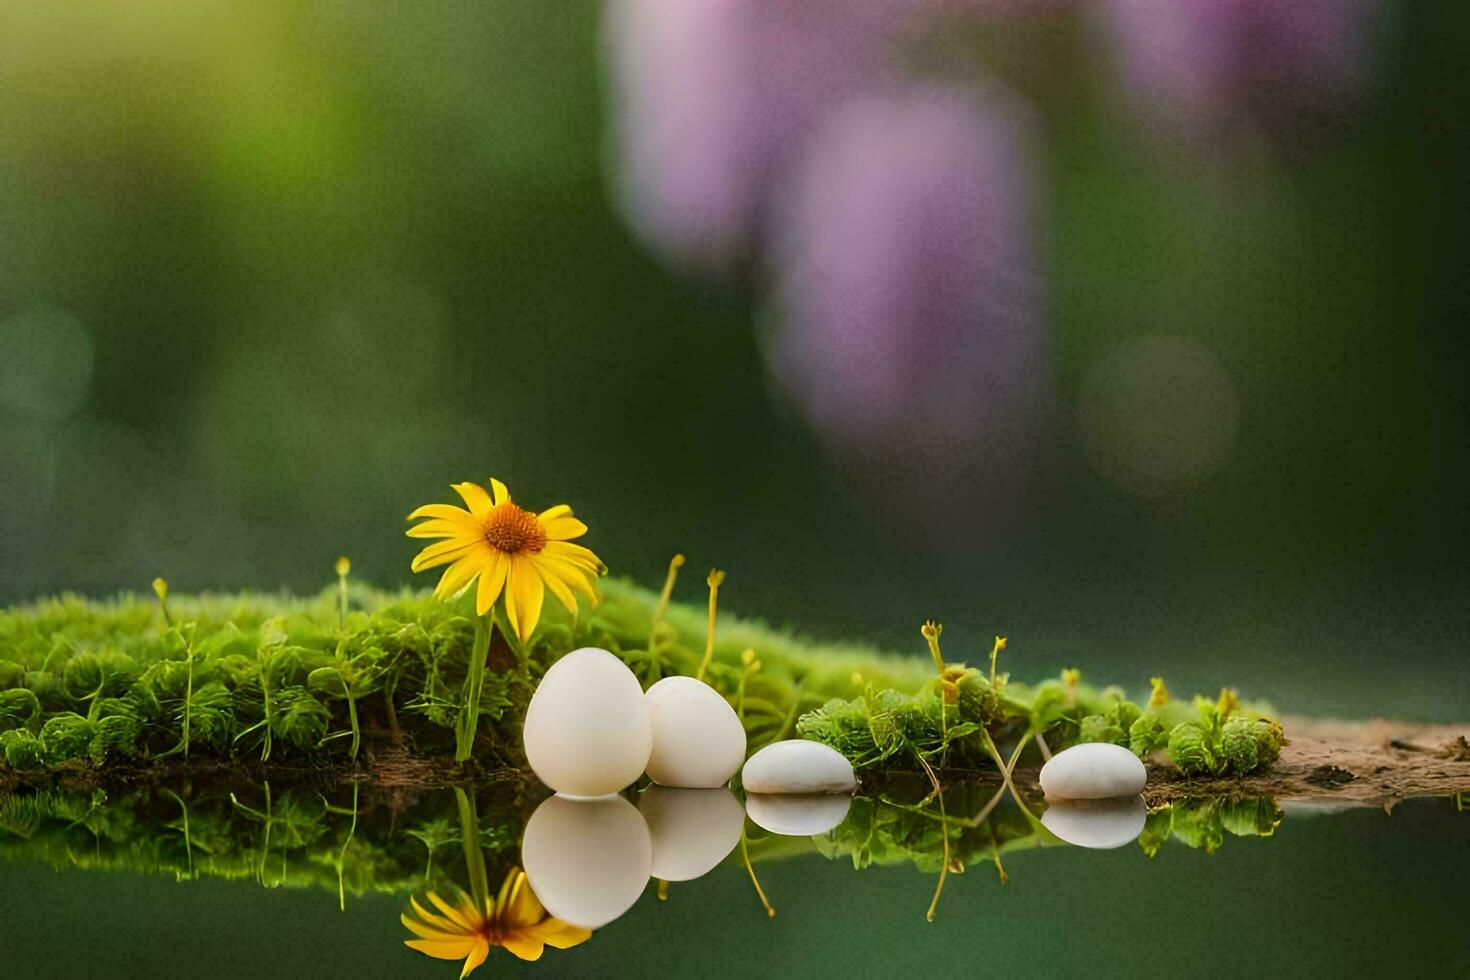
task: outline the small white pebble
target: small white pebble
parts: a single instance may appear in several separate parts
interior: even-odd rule
[[[707,684],[692,677],[670,676],[652,685],[645,694],[651,723],[652,749],[647,765],[647,775],[662,786],[693,788],[723,787],[740,768],[746,749],[746,735],[740,720],[725,698]]]
[[[1040,784],[1047,799],[1079,800],[1132,796],[1141,792],[1146,784],[1147,772],[1142,762],[1129,749],[1110,743],[1085,743],[1070,747],[1056,754],[1043,767],[1039,776]]]
[[[747,793],[774,794],[849,793],[856,787],[853,767],[845,757],[825,744],[809,740],[795,739],[780,741],[763,747],[746,762],[742,774],[742,784]]]

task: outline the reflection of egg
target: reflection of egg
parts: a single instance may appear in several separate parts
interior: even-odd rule
[[[651,843],[647,825],[635,807],[617,795],[590,800],[551,796],[538,807],[524,829],[521,861],[534,894],[553,915],[573,925],[596,929],[622,915],[638,900],[651,874]]]
[[[802,794],[751,794],[746,795],[746,812],[754,823],[771,833],[787,836],[811,836],[825,833],[842,823],[850,807],[851,797],[828,793]]]
[[[724,786],[741,766],[746,751],[746,737],[742,723],[725,698],[704,682],[690,677],[672,676],[659,681],[649,688],[646,695],[652,730],[652,751],[647,764],[648,775],[660,785],[675,787],[708,788]]]
[[[647,823],[652,842],[652,876],[669,881],[687,881],[704,876],[738,845],[745,815],[738,801],[727,788],[698,789],[651,786],[642,795],[639,808]]]
[[[648,762],[651,749],[651,731],[648,711],[639,681],[620,659],[599,648],[581,648],[562,657],[547,671],[529,703],[522,734],[528,761],[540,780],[560,793],[579,796],[597,796],[616,793],[640,778]]]
[[[1051,802],[1040,820],[1045,828],[1067,843],[1086,848],[1109,849],[1123,846],[1137,839],[1144,829],[1147,814],[1143,796],[1141,794],[1123,798]]]

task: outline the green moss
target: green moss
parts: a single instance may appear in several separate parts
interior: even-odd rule
[[[453,752],[476,626],[468,600],[444,604],[416,591],[387,592],[353,585],[347,617],[342,618],[336,586],[306,599],[280,594],[170,595],[168,623],[152,597],[91,601],[69,595],[0,611],[0,721],[4,766],[28,771],[78,759],[101,765],[137,764],[164,757],[242,758],[297,765],[348,764],[362,748],[392,741],[433,756]],[[1140,710],[1116,688],[1093,688],[1074,672],[1031,686],[955,664],[937,679],[927,658],[891,656],[862,645],[819,643],[722,612],[707,680],[737,705],[752,747],[797,734],[832,744],[859,765],[990,767],[996,744],[1025,745],[1037,735],[1054,751],[1080,741],[1111,741],[1147,754],[1173,742],[1188,706],[1171,704]],[[668,674],[694,674],[705,653],[705,603],[672,603],[660,623],[652,623],[657,595],[623,581],[602,582],[603,603],[576,619],[548,603],[540,629],[524,651],[509,648],[498,629],[478,697],[481,762],[518,768],[520,716],[541,674],[564,652],[594,644],[620,655],[646,683]],[[1224,716],[1190,721],[1210,752],[1208,758],[1184,750],[1194,735],[1182,733],[1176,762],[1189,773],[1246,772],[1276,757],[1281,729],[1237,711],[1240,723]]]

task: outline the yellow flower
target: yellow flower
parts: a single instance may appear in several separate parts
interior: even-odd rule
[[[490,490],[469,482],[452,485],[468,509],[446,504],[429,504],[416,509],[407,519],[423,521],[406,531],[409,537],[443,539],[422,549],[410,565],[415,572],[448,564],[434,594],[443,600],[461,593],[479,578],[475,604],[479,615],[487,615],[503,592],[508,621],[522,643],[527,642],[539,621],[546,588],[575,614],[577,605],[572,589],[581,590],[595,606],[598,597],[590,581],[605,571],[605,567],[591,550],[570,542],[586,533],[587,526],[572,516],[571,507],[562,504],[537,514],[516,506],[504,484],[491,478]]]
[[[434,958],[449,960],[464,959],[461,979],[485,962],[491,946],[501,946],[522,960],[533,961],[539,959],[547,945],[560,949],[569,948],[590,939],[591,930],[568,924],[548,915],[530,887],[522,870],[514,867],[507,876],[497,897],[482,908],[467,894],[455,887],[451,902],[431,891],[426,897],[442,914],[429,913],[414,897],[409,898],[413,915],[406,912],[400,916],[403,925],[420,938],[405,940],[407,946]]]

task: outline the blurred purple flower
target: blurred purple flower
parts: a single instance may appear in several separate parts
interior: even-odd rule
[[[1367,70],[1367,51],[1377,0],[1106,0],[1092,7],[1118,51],[1123,84],[1146,113],[1168,123],[1212,133],[1250,114],[1262,121],[1289,122],[1285,117],[1340,108],[1357,88]]]
[[[1033,181],[1038,172],[1037,138],[1025,109],[998,87],[982,93],[927,87],[854,100],[831,116],[815,136],[780,203],[771,252],[778,303],[767,350],[776,381],[832,447],[847,459],[887,469],[939,499],[975,501],[978,489],[989,504],[1024,485],[1030,465],[1043,458],[1051,403]]]
[[[856,88],[890,78],[895,41],[924,16],[966,6],[975,0],[608,0],[604,28],[611,79],[610,96],[616,127],[613,155],[617,192],[632,223],[643,237],[681,264],[717,268],[746,252],[771,183],[790,154],[821,116]]]
[[[717,267],[745,249],[769,179],[791,147],[819,114],[853,85],[881,73],[888,42],[907,4],[850,0],[612,0],[605,23],[614,80],[613,91],[618,120],[619,188],[631,221],[641,234],[680,262]]]

